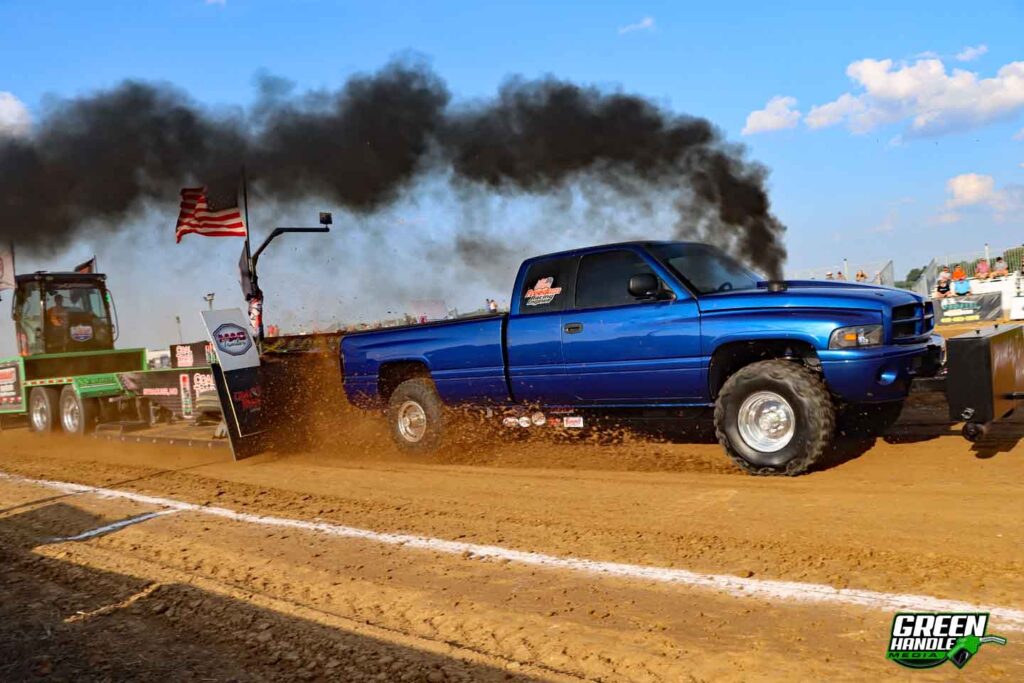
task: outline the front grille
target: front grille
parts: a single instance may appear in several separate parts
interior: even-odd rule
[[[931,331],[934,325],[934,315],[931,301],[924,304],[914,303],[894,307],[892,312],[893,340],[897,342],[918,337]]]

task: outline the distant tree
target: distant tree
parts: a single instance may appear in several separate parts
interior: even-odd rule
[[[911,269],[907,274],[905,279],[901,281],[897,281],[894,283],[897,288],[910,289],[924,273],[926,267],[916,267]]]

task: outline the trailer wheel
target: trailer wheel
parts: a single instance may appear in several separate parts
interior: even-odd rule
[[[431,380],[424,378],[417,378],[404,381],[395,389],[390,398],[387,414],[388,424],[393,438],[399,447],[406,450],[426,452],[436,449],[441,443],[444,430],[444,408]]]
[[[31,430],[38,433],[48,433],[54,431],[57,425],[59,412],[59,395],[57,389],[50,387],[35,387],[30,391],[29,402],[29,422]]]
[[[803,474],[821,459],[832,440],[835,427],[835,407],[821,377],[805,366],[791,360],[767,360],[745,366],[730,377],[721,389],[715,409],[716,436],[728,455],[744,470],[754,475],[783,475],[792,476]]]
[[[83,435],[92,431],[98,420],[98,408],[95,399],[81,398],[71,385],[65,385],[60,394],[60,414],[61,424],[65,433],[77,435]]]

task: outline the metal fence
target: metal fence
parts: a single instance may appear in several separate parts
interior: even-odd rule
[[[998,256],[1003,258],[1011,274],[1020,273],[1024,262],[1024,246],[1020,246],[1001,249],[991,248],[986,245],[986,249],[974,251],[942,255],[934,257],[924,269],[917,280],[907,284],[910,289],[924,296],[930,296],[934,290],[939,272],[943,266],[949,266],[951,271],[958,265],[964,269],[968,277],[975,277],[977,263],[983,258],[989,262],[990,268]]]
[[[958,264],[964,269],[969,277],[973,277],[978,262],[983,258],[987,260],[990,265],[1000,256],[1006,261],[1008,268],[1011,272],[1020,272],[1024,255],[1024,245],[1010,248],[1002,249],[987,248],[983,250],[956,254],[936,256],[939,266],[948,265],[952,270]]]
[[[814,280],[843,279],[853,282],[857,281],[856,277],[858,272],[862,272],[867,276],[866,283],[895,287],[895,274],[892,260],[877,262],[853,264],[841,261],[837,266],[825,266],[809,269],[786,271],[786,279]]]

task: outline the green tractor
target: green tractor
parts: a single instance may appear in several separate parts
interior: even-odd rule
[[[146,349],[114,350],[117,334],[116,311],[103,274],[93,273],[41,272],[17,275],[12,306],[19,357],[0,359],[0,417],[27,414],[30,430],[49,433],[60,428],[70,434],[83,434],[92,430],[98,423],[120,419],[125,408],[118,399],[126,395],[116,373],[146,370]]]

